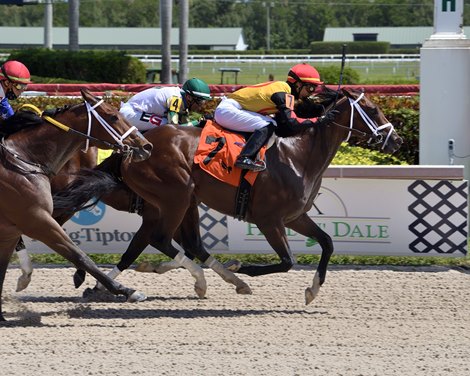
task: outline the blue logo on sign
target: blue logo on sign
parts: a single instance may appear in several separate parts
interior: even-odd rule
[[[75,213],[71,219],[72,222],[82,225],[92,225],[98,223],[102,219],[104,215],[106,210],[106,206],[103,202],[99,201],[97,205],[91,208],[79,211],[80,212]]]

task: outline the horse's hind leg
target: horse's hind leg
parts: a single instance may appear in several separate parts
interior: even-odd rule
[[[172,238],[165,234],[171,233],[168,227],[171,227],[169,216],[166,216],[162,219],[154,215],[146,215],[144,222],[145,222],[139,230],[142,231],[140,238],[142,250],[149,244],[167,256],[173,259],[171,268],[183,267],[187,269],[196,280],[194,288],[197,295],[202,298],[206,295],[207,286],[204,274],[203,269],[192,260],[185,255],[184,252],[180,251],[171,244]],[[160,265],[155,266],[149,263],[143,263],[136,267],[136,271],[143,272],[151,272],[162,273]],[[135,261],[136,256],[132,261]],[[175,219],[177,218],[175,214]]]
[[[328,264],[334,249],[331,237],[325,232],[305,213],[295,220],[287,224],[286,227],[290,228],[300,234],[317,240],[322,249],[320,261],[313,279],[312,287],[307,288],[305,291],[306,304],[309,304],[317,296],[321,286],[325,281]]]
[[[15,240],[4,241],[0,241],[0,321],[6,321],[3,315],[2,304],[2,298],[3,286],[7,269],[11,256],[13,253],[15,245],[19,239],[13,239]]]
[[[251,294],[252,292],[249,286],[232,272],[224,267],[222,264],[207,252],[203,244],[200,234],[198,205],[194,199],[188,209],[179,228],[178,235],[181,239],[181,243],[184,249],[194,255],[202,262],[210,268],[222,278],[225,282],[233,284],[236,288],[236,292],[240,294]]]
[[[17,286],[16,291],[19,292],[27,288],[30,282],[31,282],[31,278],[33,270],[31,259],[26,249],[24,242],[21,237],[15,248],[19,263],[22,273],[17,281]]]

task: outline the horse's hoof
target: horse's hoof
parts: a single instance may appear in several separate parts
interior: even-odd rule
[[[135,271],[140,272],[154,272],[154,268],[151,263],[147,262],[142,262],[142,263],[138,265],[135,269]]]
[[[83,298],[87,299],[91,296],[95,294],[94,293],[93,289],[89,288],[87,288],[83,291],[82,296]]]
[[[240,261],[236,260],[231,260],[225,263],[224,264],[224,268],[225,268],[230,271],[235,273],[236,272],[241,268],[242,264]]]
[[[79,288],[83,283],[85,281],[86,273],[84,270],[77,270],[74,274],[73,279],[75,287],[75,288]]]
[[[30,274],[22,274],[18,279],[17,283],[16,292],[19,292],[27,288],[29,284],[31,281],[31,277],[32,273],[28,273]]]
[[[207,289],[207,287],[206,283],[195,283],[194,288],[195,291],[199,299],[200,297],[201,299],[205,297]]]
[[[305,289],[305,304],[307,305],[311,303],[315,298],[318,295],[319,289],[315,289],[310,287]]]
[[[252,290],[251,289],[247,284],[243,284],[243,285],[237,287],[236,290],[237,294],[251,295],[252,294]]]
[[[147,298],[147,297],[144,293],[137,291],[136,291],[130,295],[127,300],[127,302],[133,303],[136,302],[141,302],[146,300]]]

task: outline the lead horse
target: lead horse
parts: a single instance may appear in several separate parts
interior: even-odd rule
[[[280,263],[269,265],[237,265],[236,272],[254,276],[287,271],[294,265],[294,258],[289,246],[286,234],[286,227],[308,237],[316,239],[322,248],[321,258],[311,286],[305,290],[305,300],[307,305],[314,299],[325,280],[329,260],[333,252],[332,239],[308,215],[321,184],[323,174],[335,155],[343,141],[355,138],[382,144],[381,151],[392,153],[400,147],[402,140],[379,108],[361,92],[343,89],[334,95],[336,99],[329,109],[335,108],[338,112],[335,121],[326,126],[313,126],[296,135],[283,138],[276,138],[274,146],[266,151],[267,170],[259,174],[252,189],[251,198],[245,219],[257,226],[280,258]],[[147,132],[146,137],[160,151],[138,166],[123,164],[121,170],[123,182],[147,202],[151,211],[151,229],[135,242],[140,244],[134,248],[134,259],[149,243],[181,264],[186,257],[172,245],[171,241],[179,227],[182,240],[196,257],[210,266],[218,263],[204,249],[199,230],[199,217],[197,204],[201,202],[226,215],[235,216],[235,202],[237,188],[221,182],[203,171],[193,161],[201,133],[200,129],[174,126],[166,126]],[[122,182],[110,176],[111,170],[101,169],[101,171],[83,175],[81,183],[61,193],[53,202],[56,207],[78,209],[93,196],[98,197],[118,189]],[[230,271],[225,269],[219,273],[228,282],[235,284],[238,290],[247,288],[233,277]],[[147,271],[155,271],[153,267],[143,267]],[[110,179],[104,183],[105,174]]]
[[[43,121],[36,125],[23,128],[0,142],[0,189],[2,196],[0,203],[0,321],[4,321],[1,298],[5,276],[10,258],[22,233],[40,241],[73,263],[77,268],[84,269],[98,280],[112,293],[125,295],[130,301],[143,300],[145,296],[112,280],[98,268],[86,254],[77,247],[51,215],[53,207],[51,192],[50,180],[86,141],[103,148],[114,148],[126,154],[126,163],[141,161],[150,157],[152,146],[135,128],[130,126],[114,107],[93,96],[88,90],[82,90],[83,103],[60,110],[46,117],[47,121]]]

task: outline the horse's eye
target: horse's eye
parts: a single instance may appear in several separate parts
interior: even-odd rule
[[[371,109],[370,110],[370,116],[377,116],[379,113],[377,108],[375,107]]]

